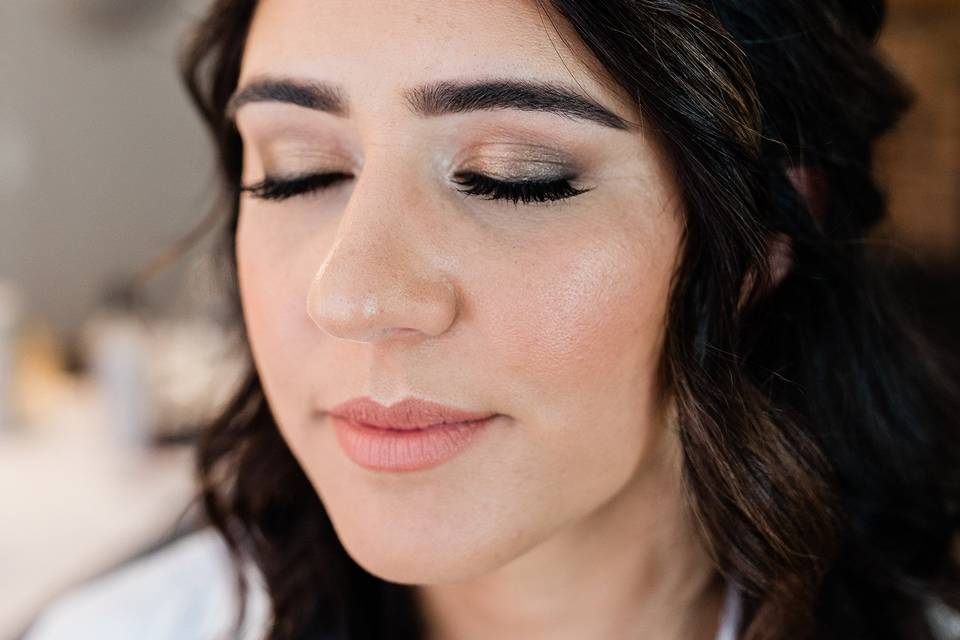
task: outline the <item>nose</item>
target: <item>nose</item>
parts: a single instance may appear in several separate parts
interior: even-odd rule
[[[457,315],[458,301],[457,291],[443,266],[446,262],[429,234],[430,212],[424,208],[430,205],[411,188],[394,185],[373,175],[369,166],[358,178],[341,216],[335,240],[316,272],[308,289],[306,303],[307,314],[316,326],[332,336],[351,341],[376,342],[400,336],[437,336],[447,331]]]

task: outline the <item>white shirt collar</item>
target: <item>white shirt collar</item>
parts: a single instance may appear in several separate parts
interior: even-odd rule
[[[715,640],[736,640],[740,632],[740,627],[742,612],[742,597],[738,585],[732,581],[728,581],[726,587],[725,597],[720,620],[720,625]]]

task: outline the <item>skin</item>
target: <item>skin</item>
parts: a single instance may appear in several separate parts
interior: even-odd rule
[[[371,574],[416,588],[434,639],[713,638],[723,591],[682,504],[679,448],[669,399],[657,385],[670,281],[681,248],[683,217],[669,162],[651,136],[545,113],[505,109],[426,117],[412,113],[400,92],[422,82],[496,77],[549,80],[580,90],[630,122],[640,122],[639,112],[597,69],[571,33],[557,32],[532,1],[263,0],[258,8],[244,55],[240,86],[266,74],[339,83],[350,104],[349,118],[275,102],[241,106],[235,117],[244,143],[244,185],[258,182],[267,172],[342,171],[354,177],[323,191],[275,203],[244,194],[237,233],[240,290],[249,341],[267,398],[283,436],[316,489],[347,552]],[[410,396],[507,416],[480,433],[462,455],[431,469],[402,473],[374,472],[355,465],[339,447],[323,409],[364,394],[386,405]],[[592,190],[567,200],[516,205],[462,194],[450,179],[454,170],[466,168],[507,178],[544,173],[544,150],[553,150],[579,170],[573,186]]]

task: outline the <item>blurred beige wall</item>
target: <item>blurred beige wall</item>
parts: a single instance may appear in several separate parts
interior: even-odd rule
[[[211,170],[208,142],[180,87],[175,70],[176,45],[183,26],[199,14],[204,0],[1,0],[0,11],[0,278],[11,278],[25,288],[32,313],[50,320],[60,332],[71,333],[95,302],[104,283],[125,274],[179,236],[204,213],[210,201]]]
[[[898,129],[884,141],[878,163],[879,174],[887,180],[891,214],[884,233],[921,260],[936,263],[960,264],[960,0],[888,0],[891,12],[879,44],[896,67],[910,82],[917,94],[917,101]]]

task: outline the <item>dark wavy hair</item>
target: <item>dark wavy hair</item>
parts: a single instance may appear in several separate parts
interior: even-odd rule
[[[749,640],[818,638],[933,639],[925,611],[932,597],[960,608],[960,570],[951,550],[960,524],[960,435],[957,431],[957,393],[928,346],[895,305],[875,267],[877,247],[867,236],[886,210],[871,169],[874,142],[894,125],[913,97],[878,55],[873,45],[884,18],[883,0],[537,0],[548,19],[566,21],[614,81],[634,97],[648,127],[657,132],[674,165],[686,212],[682,259],[672,285],[661,375],[678,405],[685,499],[718,572],[739,585],[743,594],[743,636]],[[315,491],[281,437],[254,370],[219,420],[206,430],[199,445],[198,467],[207,517],[225,538],[237,564],[253,560],[265,579],[273,609],[271,640],[325,637],[360,639],[414,639],[425,634],[412,587],[386,582],[361,569],[345,552]],[[224,111],[236,83],[255,0],[217,0],[190,39],[182,61],[183,77],[216,142],[229,214],[223,246],[234,302],[237,298],[234,246],[242,162],[241,139]],[[770,268],[776,238],[788,242],[791,261],[786,277],[778,281]],[[239,598],[248,587],[238,571]]]

